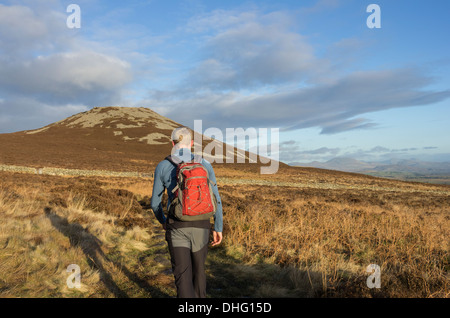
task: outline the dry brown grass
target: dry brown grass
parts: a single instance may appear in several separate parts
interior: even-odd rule
[[[362,175],[308,168],[295,168],[281,164],[277,175],[260,175],[260,164],[213,164],[224,206],[224,243],[210,252],[208,262],[209,294],[215,297],[290,297],[294,296],[361,297],[449,297],[449,271],[450,187],[382,179]],[[166,271],[169,267],[163,233],[148,208],[153,180],[137,178],[68,177],[0,172],[0,296],[19,297],[157,297],[174,295],[173,277]],[[171,149],[171,144],[151,145],[140,139],[151,134],[166,134],[171,132],[157,123],[134,117],[138,109],[125,108],[129,115],[117,117],[117,109],[105,108],[80,114],[34,133],[20,132],[0,135],[0,164],[7,165],[117,171],[136,171],[149,174]],[[79,264],[82,270],[82,289],[73,290],[66,287],[67,269],[68,264]],[[380,265],[382,289],[369,289],[366,285],[366,267],[373,263]],[[98,112],[105,116],[104,127],[94,125],[91,115]],[[123,131],[123,126],[135,126]],[[123,136],[133,139],[124,141]]]
[[[224,244],[210,251],[208,259],[208,293],[214,297],[449,297],[449,265],[450,187],[398,182],[357,175],[306,169],[289,169],[276,175],[263,177],[251,169],[239,174],[239,169],[217,166],[216,173],[224,207]],[[161,297],[174,296],[175,292],[163,233],[148,207],[153,180],[114,178],[68,178],[3,172],[0,187],[0,297]],[[82,289],[69,289],[66,284],[68,264],[79,264],[82,270]],[[368,289],[366,268],[370,263],[381,266],[381,289]]]
[[[227,244],[231,246],[243,245],[245,258],[249,261],[260,258],[272,259],[274,263],[286,266],[294,266],[310,277],[312,272],[316,281],[310,281],[309,289],[315,296],[344,297],[449,297],[449,251],[448,241],[450,226],[449,215],[450,199],[448,195],[413,193],[408,196],[404,193],[337,190],[303,189],[280,187],[222,186],[222,193],[225,210]],[[382,289],[369,289],[365,283],[368,275],[365,271],[368,264],[378,264],[381,268]],[[305,285],[305,274],[299,278],[293,277],[294,283]]]
[[[162,284],[153,280],[155,274],[168,268],[152,262],[153,272],[148,271],[142,264],[160,247],[152,248],[155,224],[140,210],[134,210],[133,205],[138,202],[125,190],[102,189],[99,181],[31,176],[15,174],[4,174],[0,190],[0,297],[159,297],[173,295],[173,287],[167,280]],[[81,288],[68,288],[67,283],[68,274],[67,267],[71,264],[77,264],[81,270]],[[86,191],[79,191],[80,184],[86,184]],[[21,182],[25,177],[29,183],[22,187]],[[36,187],[41,181],[45,181],[40,188]],[[111,200],[111,204],[104,204],[107,200]]]

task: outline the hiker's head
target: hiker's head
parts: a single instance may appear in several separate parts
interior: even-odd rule
[[[194,141],[193,136],[193,132],[190,128],[183,126],[177,128],[173,130],[171,137],[172,143],[173,146],[179,148],[191,148],[193,144]]]

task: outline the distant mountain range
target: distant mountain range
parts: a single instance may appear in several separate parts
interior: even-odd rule
[[[321,162],[315,161],[308,163],[299,163],[295,162],[290,164],[294,166],[312,167],[331,170],[336,170],[348,172],[359,172],[374,168],[377,166],[374,164],[365,162],[350,158],[338,157],[325,162]]]
[[[408,160],[392,159],[388,161],[380,162],[367,162],[345,157],[337,157],[325,162],[314,161],[309,163],[291,163],[292,166],[312,167],[331,170],[336,170],[348,172],[353,172],[373,175],[375,176],[388,177],[411,180],[414,179],[424,179],[437,178],[442,176],[446,176],[450,178],[450,162],[428,162],[416,160]]]

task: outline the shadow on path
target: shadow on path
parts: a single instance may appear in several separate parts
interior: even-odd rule
[[[101,248],[102,243],[98,238],[87,231],[84,227],[77,223],[69,223],[67,219],[54,213],[50,207],[46,207],[44,211],[54,227],[62,234],[69,238],[71,246],[81,248],[86,257],[88,264],[99,271],[100,279],[107,288],[115,297],[122,298],[127,298],[130,296],[118,286],[114,281],[110,273],[104,268],[103,264],[105,261],[113,264],[120,269],[127,277],[131,281],[149,293],[153,297],[168,297],[168,295],[159,289],[152,286],[145,280],[140,278],[137,274],[130,272],[124,265],[119,262],[110,260],[104,253]]]
[[[238,257],[227,254],[227,250],[224,246],[220,246],[210,249],[207,261],[207,292],[210,297],[217,298],[257,298],[261,297],[266,298],[300,298],[317,297],[321,284],[321,277],[319,273],[313,272],[308,272],[291,267],[282,267],[278,265],[266,263],[254,264],[249,264]]]

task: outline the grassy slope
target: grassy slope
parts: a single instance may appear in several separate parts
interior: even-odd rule
[[[255,171],[246,171],[244,178],[240,171],[216,167],[225,216],[224,245],[210,250],[207,262],[208,294],[212,297],[314,297],[321,296],[378,297],[448,297],[449,261],[448,251],[450,191],[448,187],[397,182],[356,175],[310,169],[288,169],[277,175],[263,177]],[[17,297],[174,297],[175,291],[163,232],[147,208],[152,182],[144,179],[69,178],[7,173],[3,172],[0,188],[0,296]],[[379,290],[366,288],[366,266],[372,263],[381,265],[383,287]],[[67,289],[67,266],[71,264],[79,264],[82,276],[80,289]]]

